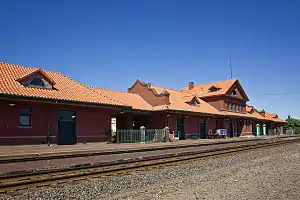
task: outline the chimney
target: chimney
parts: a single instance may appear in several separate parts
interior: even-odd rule
[[[194,87],[194,82],[189,82],[189,90],[192,90]]]

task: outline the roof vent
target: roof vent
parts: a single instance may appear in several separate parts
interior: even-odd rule
[[[192,90],[194,87],[194,82],[189,82],[189,90]]]

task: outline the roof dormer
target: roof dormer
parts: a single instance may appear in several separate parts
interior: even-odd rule
[[[44,89],[48,89],[50,90],[54,89],[55,82],[41,69],[37,69],[37,70],[25,76],[18,79],[16,80],[19,81],[23,86],[28,87]]]
[[[265,117],[265,110],[264,109],[260,111],[259,110],[259,114],[264,117]]]
[[[200,102],[195,98],[194,98],[189,102],[187,102],[189,105],[194,106],[200,106]]]
[[[220,90],[222,88],[214,87],[216,86],[212,86],[209,88],[209,92],[215,92]]]

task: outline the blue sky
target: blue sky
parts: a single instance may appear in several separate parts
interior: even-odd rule
[[[259,109],[265,108],[269,112],[277,112],[284,119],[288,114],[300,118],[300,67],[300,1],[246,1],[184,0],[180,1],[170,0],[131,0],[71,1],[62,0],[26,1],[7,0],[1,2],[0,23],[2,27],[0,31],[0,59],[10,63],[42,68],[61,72],[87,85],[125,91],[138,78],[156,85],[178,89],[187,86],[189,81],[193,81],[197,84],[226,79],[230,77],[229,62],[229,52],[232,52],[232,59],[233,75],[238,78],[244,87],[250,99],[249,104],[255,105]]]

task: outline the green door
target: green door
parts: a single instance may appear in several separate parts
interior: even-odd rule
[[[263,135],[266,136],[267,134],[267,127],[264,123],[263,125]]]
[[[179,138],[180,140],[185,139],[184,128],[184,118],[177,118],[177,124],[176,122],[177,126],[177,134],[179,134]]]
[[[256,126],[256,136],[260,136],[260,125],[258,123]]]
[[[200,138],[203,139],[205,138],[205,126],[206,120],[204,119],[200,119]]]
[[[77,143],[76,128],[76,122],[75,118],[76,118],[75,112],[71,111],[59,111],[58,128],[58,138],[57,143],[60,145],[70,145],[75,144]]]

